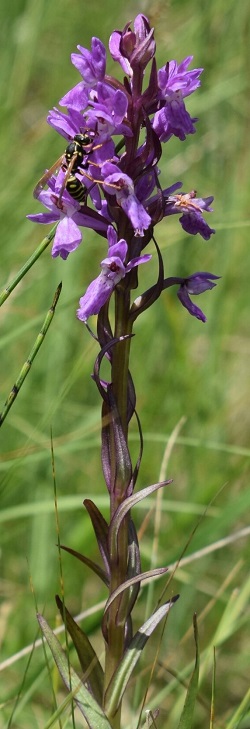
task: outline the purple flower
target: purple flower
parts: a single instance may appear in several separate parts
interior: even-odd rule
[[[83,131],[84,125],[84,120],[82,114],[76,109],[69,109],[67,114],[64,113],[56,108],[55,108],[49,112],[47,119],[48,124],[50,124],[54,129],[68,140],[73,139],[76,134]]]
[[[166,201],[165,210],[165,216],[174,214],[183,213],[180,222],[184,230],[190,234],[195,235],[198,233],[207,241],[215,231],[215,230],[209,227],[202,215],[202,211],[212,212],[210,206],[213,200],[212,196],[205,198],[196,198],[196,191],[174,195],[167,195],[175,187],[173,186],[167,190],[163,191],[164,197]],[[176,186],[180,184],[176,182]]]
[[[127,136],[132,136],[132,131],[126,117],[128,105],[128,99],[126,94],[120,89],[115,89],[105,83],[98,83],[93,95],[90,95],[89,105],[93,108],[89,108],[84,115],[87,128],[97,128],[99,135],[111,136],[113,134],[117,134]]]
[[[215,280],[219,279],[220,277],[207,272],[196,272],[187,278],[177,277],[170,277],[165,279],[163,289],[167,288],[175,284],[180,284],[180,287],[177,293],[179,299],[184,307],[188,310],[191,315],[204,322],[206,322],[206,317],[200,308],[193,303],[189,295],[197,295],[216,286]]]
[[[134,25],[134,31],[132,31],[128,23],[122,31],[115,30],[111,35],[109,43],[109,50],[114,60],[119,62],[124,72],[131,77],[133,76],[133,71],[137,67],[144,69],[155,53],[154,29],[150,29],[149,23],[147,19],[144,15],[140,14],[135,18]]]
[[[166,101],[166,105],[155,114],[153,122],[153,127],[161,142],[167,142],[173,135],[177,137],[182,141],[186,140],[186,135],[195,133],[196,130],[194,126],[193,122],[197,121],[197,118],[191,118],[185,107],[182,96],[180,91],[175,93]]]
[[[102,172],[105,177],[104,190],[108,193],[116,196],[117,205],[120,205],[132,224],[136,235],[139,236],[143,236],[145,229],[148,229],[151,224],[151,219],[141,202],[138,199],[135,193],[133,182],[129,176],[121,172],[117,166],[106,161],[102,168]]]
[[[78,247],[82,239],[82,234],[78,226],[88,227],[94,229],[102,235],[107,231],[108,222],[100,215],[89,208],[87,214],[82,213],[80,204],[69,195],[65,189],[60,199],[59,197],[62,183],[62,177],[63,173],[59,173],[58,177],[52,177],[48,182],[49,189],[41,191],[38,198],[40,202],[44,204],[50,212],[48,213],[40,213],[26,216],[33,222],[44,224],[50,224],[59,221],[56,231],[52,249],[52,257],[61,256],[65,261],[68,255]]]
[[[182,97],[183,98],[194,92],[200,85],[199,77],[203,70],[202,68],[194,69],[188,72],[187,69],[194,56],[188,56],[178,65],[175,60],[169,62],[158,71],[158,83],[161,93],[161,98],[167,99],[171,97],[172,93],[181,91]]]
[[[202,212],[212,212],[210,205],[213,200],[212,196],[205,198],[197,198],[195,190],[188,193],[180,193],[173,195],[176,190],[182,187],[182,182],[179,181],[167,188],[148,198],[144,199],[144,203],[154,225],[165,216],[182,213],[180,220],[181,225],[185,231],[193,235],[199,234],[207,241],[216,230],[210,228],[202,216]],[[140,198],[141,181],[136,188],[136,192]]]
[[[129,263],[125,264],[128,248],[126,241],[123,238],[118,241],[116,232],[112,226],[109,226],[107,232],[108,244],[109,246],[108,255],[101,263],[101,273],[96,279],[92,281],[83,297],[80,298],[79,307],[77,311],[77,316],[81,321],[86,322],[90,315],[98,314],[100,310],[110,296],[115,287],[125,275],[135,267],[150,260],[152,255],[144,255],[140,257],[133,258]]]
[[[195,118],[191,118],[185,107],[183,99],[195,91],[200,84],[199,76],[203,69],[194,69],[191,71],[186,71],[193,57],[189,56],[178,65],[176,61],[172,61],[168,63],[158,71],[158,82],[159,90],[160,108],[155,114],[153,122],[153,127],[162,142],[166,142],[173,135],[178,137],[181,141],[185,140],[187,134],[192,134],[196,132],[193,122],[198,120]]]
[[[82,76],[84,85],[88,88],[93,88],[98,81],[102,81],[104,79],[106,67],[106,49],[102,42],[97,38],[93,36],[91,46],[91,51],[88,50],[79,45],[77,47],[81,54],[72,53],[71,58],[72,62]]]
[[[132,136],[132,132],[126,116],[128,104],[128,100],[126,95],[122,90],[113,88],[104,83],[98,83],[96,88],[92,94],[87,93],[80,82],[60,100],[60,104],[67,107],[67,114],[55,108],[49,112],[47,120],[50,125],[67,139],[72,139],[76,134],[81,133],[85,130],[92,133],[99,142],[103,142],[109,139],[109,141],[112,134],[128,136]]]

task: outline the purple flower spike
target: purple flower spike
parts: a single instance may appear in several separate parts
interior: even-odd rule
[[[72,62],[81,75],[79,83],[61,98],[60,103],[64,110],[54,109],[49,112],[48,123],[69,142],[58,161],[41,177],[34,190],[34,196],[49,210],[27,217],[39,223],[58,223],[52,250],[52,257],[60,256],[64,259],[79,246],[82,238],[79,226],[91,228],[108,241],[109,248],[107,257],[101,262],[101,273],[90,285],[80,301],[77,317],[86,322],[90,315],[98,313],[115,288],[132,268],[149,260],[150,256],[136,257],[153,239],[157,250],[159,265],[159,277],[156,284],[146,292],[143,301],[133,314],[135,318],[158,298],[162,289],[176,283],[180,286],[177,296],[191,314],[205,322],[205,315],[191,301],[190,294],[198,294],[215,285],[213,275],[200,273],[187,278],[169,278],[164,281],[163,262],[154,234],[156,225],[167,216],[178,215],[180,224],[186,233],[197,235],[208,241],[215,232],[204,219],[204,214],[212,212],[213,197],[199,198],[195,191],[181,193],[182,183],[170,180],[167,189],[162,183],[160,164],[163,142],[168,141],[173,135],[184,141],[189,133],[194,135],[196,118],[192,118],[185,107],[185,101],[200,85],[201,68],[189,69],[194,57],[188,56],[179,63],[175,60],[170,60],[158,70],[155,55],[154,31],[145,15],[139,13],[133,23],[127,23],[123,29],[111,33],[109,47],[112,58],[119,63],[126,75],[123,81],[106,73],[106,49],[99,38],[93,37],[90,50],[78,45],[78,52],[72,54]],[[148,63],[148,73],[144,73]]]
[[[83,297],[81,296],[79,309],[77,311],[77,316],[81,321],[86,322],[90,315],[98,314],[100,310],[110,296],[115,287],[125,275],[135,267],[150,260],[152,255],[145,255],[133,259],[125,266],[125,261],[128,249],[126,241],[121,238],[117,243],[117,235],[112,226],[108,226],[107,234],[109,246],[108,255],[101,263],[101,273],[96,279],[92,281]]]

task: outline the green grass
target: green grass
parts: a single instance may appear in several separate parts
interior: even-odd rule
[[[164,187],[181,178],[184,190],[197,189],[199,194],[215,196],[214,212],[208,221],[218,232],[208,243],[185,236],[176,218],[160,224],[156,235],[164,256],[166,275],[181,275],[204,269],[223,276],[216,289],[203,295],[201,305],[208,317],[206,326],[191,318],[180,306],[174,293],[168,292],[136,324],[131,365],[137,391],[137,407],[143,427],[145,446],[140,476],[141,488],[157,481],[166,445],[181,418],[186,418],[171,448],[166,475],[175,479],[158,502],[160,529],[158,537],[153,498],[135,510],[135,521],[141,533],[142,565],[149,570],[152,557],[157,565],[176,563],[186,546],[185,560],[175,573],[167,594],[178,591],[182,596],[170,614],[145,708],[163,708],[155,722],[158,729],[177,728],[185,693],[184,687],[192,672],[195,652],[192,629],[192,613],[198,612],[201,656],[201,674],[194,728],[209,727],[214,645],[216,649],[215,727],[231,729],[239,724],[231,718],[243,701],[249,713],[249,635],[249,533],[244,531],[249,524],[250,492],[249,488],[250,428],[249,389],[249,275],[250,269],[249,214],[249,68],[250,14],[248,0],[191,0],[153,1],[142,9],[155,25],[159,66],[169,59],[194,54],[194,65],[205,67],[201,88],[187,103],[191,115],[200,117],[196,133],[183,144],[176,140],[166,145],[162,176]],[[98,349],[74,316],[77,303],[100,261],[99,240],[86,230],[82,247],[66,262],[51,259],[48,248],[1,308],[1,363],[0,392],[3,405],[36,338],[59,282],[63,281],[63,289],[51,327],[1,431],[0,480],[1,506],[1,570],[2,574],[0,628],[3,660],[16,654],[37,638],[36,608],[29,580],[31,576],[38,606],[54,628],[57,618],[54,595],[60,588],[50,446],[51,427],[53,432],[61,542],[94,557],[96,552],[91,526],[82,506],[84,496],[92,497],[106,513],[108,506],[100,464],[99,441],[100,415],[98,393],[89,375]],[[113,27],[120,28],[143,7],[138,3],[95,2],[30,0],[1,2],[1,60],[2,132],[0,140],[2,180],[0,205],[1,225],[1,289],[13,278],[49,230],[33,225],[24,217],[38,208],[31,191],[44,170],[63,152],[63,142],[46,124],[46,113],[79,78],[69,59],[77,44],[89,46],[91,35],[97,35],[106,43]],[[1,683],[2,727],[44,728],[54,712],[52,684],[59,706],[66,697],[54,668],[49,679],[42,648],[35,649],[29,664],[27,655],[5,667]],[[105,599],[105,591],[87,569],[64,554],[63,565],[66,604],[74,615]],[[124,727],[135,729],[134,716],[158,643],[152,639],[124,705]],[[155,605],[167,578],[143,589],[134,622],[143,623],[146,610]],[[83,624],[96,648],[99,644],[100,609],[86,617]],[[141,290],[152,284],[153,270],[141,272]],[[131,435],[132,454],[137,457],[138,441],[135,427]],[[18,692],[21,691],[13,721],[9,723]],[[238,725],[249,729],[250,714]]]

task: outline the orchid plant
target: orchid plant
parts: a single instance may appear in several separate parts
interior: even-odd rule
[[[82,229],[90,228],[107,243],[106,255],[80,299],[77,316],[96,340],[99,348],[92,375],[102,399],[102,466],[110,503],[110,514],[108,522],[90,498],[84,502],[93,526],[103,566],[68,548],[68,552],[84,562],[106,585],[108,596],[101,624],[105,657],[103,666],[84,632],[76,623],[59,597],[57,603],[66,627],[75,645],[81,665],[80,678],[69,665],[62,648],[43,617],[39,615],[39,621],[65,683],[91,729],[119,729],[122,725],[122,700],[132,672],[149,637],[177,600],[178,595],[170,595],[167,602],[159,606],[137,632],[133,633],[132,614],[142,582],[166,573],[166,566],[142,573],[138,539],[131,512],[133,506],[171,481],[162,481],[135,492],[143,449],[143,439],[136,404],[135,390],[129,364],[134,321],[170,286],[177,286],[178,299],[191,315],[205,323],[207,317],[191,298],[215,286],[218,276],[208,272],[188,273],[186,277],[165,276],[163,258],[156,239],[156,226],[169,215],[178,215],[183,230],[190,235],[200,235],[206,242],[215,231],[209,226],[203,215],[211,212],[212,197],[199,198],[195,191],[181,192],[182,183],[178,181],[165,188],[161,185],[159,164],[164,144],[174,136],[182,141],[195,132],[196,118],[190,118],[184,100],[200,86],[201,67],[190,70],[191,55],[178,64],[174,59],[157,70],[154,32],[145,16],[140,14],[121,31],[116,30],[111,34],[109,48],[112,59],[120,65],[125,76],[123,82],[106,73],[106,50],[101,40],[93,37],[90,51],[78,45],[78,53],[72,53],[72,62],[81,75],[81,81],[58,102],[66,111],[55,109],[49,112],[48,123],[69,142],[87,133],[89,142],[82,150],[82,161],[78,165],[76,153],[71,163],[65,156],[60,162],[57,175],[55,165],[36,188],[36,196],[48,211],[27,216],[32,221],[45,224],[58,222],[52,248],[52,256],[66,259],[82,244]],[[138,267],[151,261],[152,255],[145,252],[149,242],[153,244],[158,263],[158,278],[151,287],[135,297],[132,292],[138,287]],[[137,461],[133,466],[128,443],[129,430],[132,417],[137,420],[140,445]],[[108,362],[110,373],[109,381],[103,381],[100,371],[103,358]],[[90,327],[89,318],[97,314],[96,333]],[[76,194],[68,184],[69,174],[75,184]],[[147,83],[144,71],[148,66]]]

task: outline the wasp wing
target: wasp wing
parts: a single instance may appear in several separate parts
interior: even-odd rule
[[[52,176],[63,164],[65,159],[65,155],[64,154],[60,156],[60,157],[50,168],[50,169],[46,171],[42,177],[40,178],[33,191],[33,195],[36,200],[39,196],[39,195],[44,188],[48,182],[48,181]]]

